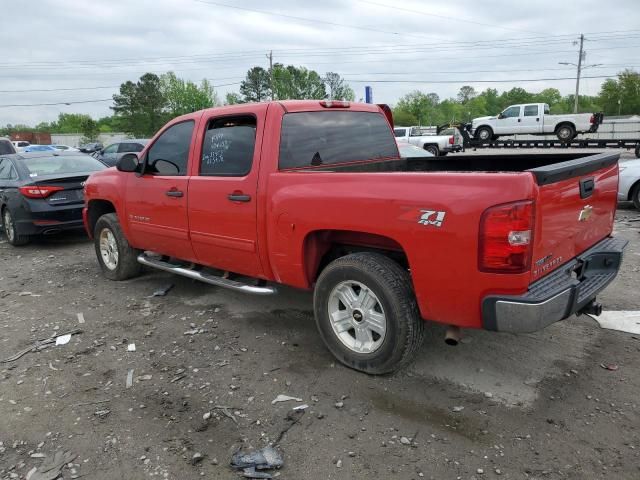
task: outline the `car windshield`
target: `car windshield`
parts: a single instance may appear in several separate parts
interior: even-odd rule
[[[27,168],[31,177],[62,174],[84,173],[88,173],[101,170],[108,168],[103,164],[94,158],[87,156],[79,155],[77,156],[52,156],[27,158],[23,158],[23,163]]]

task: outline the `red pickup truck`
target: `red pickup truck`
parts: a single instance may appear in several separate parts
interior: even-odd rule
[[[273,294],[277,283],[314,291],[314,308],[318,331],[330,351],[345,365],[373,374],[390,372],[407,362],[421,345],[425,320],[447,324],[449,338],[454,343],[460,328],[481,328],[498,331],[531,332],[580,312],[599,313],[596,295],[616,277],[626,242],[612,237],[618,179],[618,154],[581,154],[462,156],[454,158],[399,158],[389,110],[380,106],[326,101],[287,101],[213,108],[179,117],[166,124],[139,154],[126,154],[115,167],[94,174],[86,181],[84,221],[105,277],[120,281],[139,274],[143,265],[253,294]]]

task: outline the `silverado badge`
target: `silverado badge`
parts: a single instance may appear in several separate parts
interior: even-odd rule
[[[579,214],[578,221],[582,222],[586,221],[591,217],[593,209],[591,205],[586,205],[580,212]]]
[[[426,226],[430,225],[439,228],[442,226],[446,214],[447,213],[443,211],[421,210],[422,214],[419,218],[418,223]]]

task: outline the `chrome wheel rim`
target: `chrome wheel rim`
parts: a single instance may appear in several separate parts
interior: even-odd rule
[[[111,270],[115,270],[118,265],[118,257],[119,257],[116,239],[111,230],[105,227],[100,233],[99,238],[99,245],[100,253],[103,262],[106,267]]]
[[[566,128],[562,128],[559,130],[559,134],[560,138],[564,139],[568,139],[570,135],[570,129]]]
[[[336,336],[344,346],[355,353],[366,354],[372,353],[379,349],[385,338],[387,327],[386,317],[380,301],[373,291],[365,285],[357,281],[347,280],[336,285],[329,295],[328,304],[329,321]]]
[[[5,229],[5,233],[9,241],[13,241],[14,239],[14,227],[12,218],[9,212],[10,211],[5,211],[3,219],[3,221]]]
[[[484,129],[481,129],[479,133],[479,138],[482,140],[487,140],[489,137],[490,136],[488,130]]]

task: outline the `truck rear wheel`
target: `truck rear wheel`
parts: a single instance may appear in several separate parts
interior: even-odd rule
[[[564,142],[568,142],[575,138],[576,134],[575,128],[569,124],[562,124],[557,128],[556,133],[558,139]]]
[[[631,194],[631,199],[636,209],[640,210],[640,183],[637,183],[634,187]]]
[[[142,267],[137,261],[139,251],[131,247],[123,233],[116,214],[110,213],[100,217],[96,223],[94,231],[94,242],[97,258],[103,273],[106,278],[117,281],[128,279],[138,275],[141,271]]]
[[[420,317],[409,273],[398,264],[384,255],[373,253],[356,253],[339,258],[328,265],[319,276],[314,293],[314,307],[316,322],[320,335],[330,351],[340,362],[349,367],[370,374],[383,374],[397,370],[412,359],[423,342],[424,334],[424,322]]]
[[[425,145],[423,149],[435,156],[439,156],[440,154],[439,147],[436,145]]]

